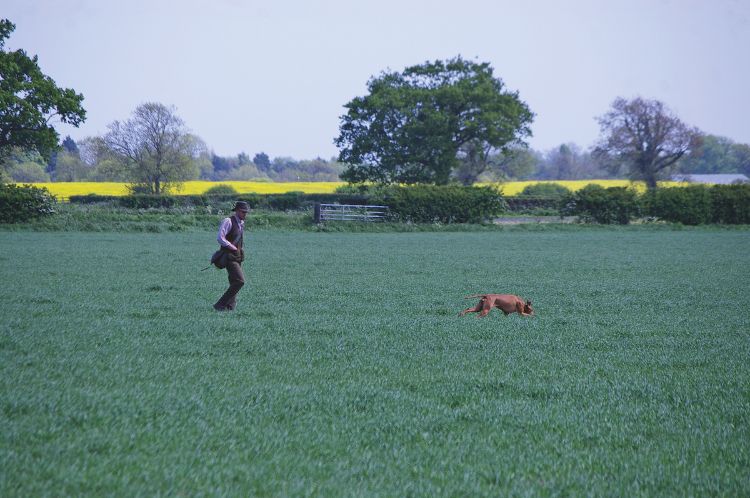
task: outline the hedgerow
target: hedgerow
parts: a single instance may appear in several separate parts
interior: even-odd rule
[[[376,204],[389,206],[392,220],[419,223],[475,223],[491,218],[503,212],[571,216],[577,216],[581,221],[605,224],[627,224],[640,217],[649,217],[658,220],[689,225],[712,223],[721,224],[750,224],[750,185],[728,185],[673,187],[662,188],[642,194],[633,189],[622,187],[604,187],[593,184],[569,193],[561,198],[554,196],[522,196],[504,197],[492,187],[432,186],[347,186],[334,193],[307,194],[300,192],[269,194],[161,195],[104,196],[100,195],[70,196],[70,202],[74,204],[96,204],[103,203],[135,209],[172,209],[180,207],[204,207],[219,210],[230,210],[236,200],[245,200],[252,208],[273,211],[303,211],[311,209],[315,203],[346,204]]]
[[[18,223],[43,217],[51,214],[55,212],[54,208],[56,203],[56,199],[49,192],[46,188],[40,188],[29,185],[6,184],[0,183],[0,223]]]
[[[578,216],[583,222],[594,222],[602,224],[627,224],[641,215],[641,207],[637,193],[633,190],[623,187],[614,187],[606,188],[592,184],[576,192],[569,194],[562,199],[561,215]]]

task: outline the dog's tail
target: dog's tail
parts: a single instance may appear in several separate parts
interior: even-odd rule
[[[486,294],[478,294],[474,295],[466,296],[465,299],[470,299],[479,297],[483,297],[482,298],[486,296]]]

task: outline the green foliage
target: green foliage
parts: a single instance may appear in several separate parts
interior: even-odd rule
[[[21,223],[46,216],[55,212],[55,207],[56,201],[46,188],[40,188],[29,185],[6,184],[0,183],[0,223]]]
[[[714,185],[709,187],[701,185],[693,185],[685,187],[664,188],[651,192],[644,197],[644,203],[647,214],[665,221],[693,225],[710,223],[725,224],[750,224],[750,185]]]
[[[250,232],[247,241],[246,283],[234,314],[218,315],[210,307],[226,287],[226,272],[200,271],[215,246],[216,222],[210,230],[182,233],[0,233],[0,358],[1,496],[360,496],[623,496],[627,497],[748,496],[747,457],[750,453],[748,335],[750,231],[650,230],[604,227],[565,232],[404,233],[372,234]],[[535,302],[536,318],[504,317],[496,309],[485,319],[455,316],[472,302],[463,296],[492,290],[517,293]]]
[[[496,153],[493,153],[488,156],[487,166],[483,173],[476,178],[480,181],[499,182],[514,179],[530,178],[538,168],[542,159],[541,154],[525,146],[519,145],[515,145]]]
[[[350,204],[364,204],[387,205],[393,218],[397,220],[418,223],[470,223],[483,222],[507,209],[507,205],[498,191],[491,187],[449,186],[429,186],[425,185],[405,186],[391,186],[375,184],[351,184],[337,188],[337,194],[348,194],[355,197]]]
[[[93,170],[81,160],[78,152],[69,152],[65,150],[57,153],[54,175],[55,181],[62,182],[84,181],[89,179],[93,172]]]
[[[299,210],[302,206],[305,194],[301,192],[287,192],[287,193],[271,195],[267,196],[266,199],[267,207],[273,210],[282,211]]]
[[[493,76],[493,70],[488,63],[474,63],[458,57],[447,61],[437,61],[409,67],[400,73],[384,73],[368,82],[368,96],[355,98],[346,105],[347,114],[341,117],[340,134],[335,141],[340,150],[339,161],[349,164],[342,176],[344,180],[352,182],[370,181],[387,184],[396,183],[410,184],[421,183],[447,184],[453,170],[459,166],[459,151],[470,144],[477,153],[477,160],[485,161],[490,150],[504,148],[529,136],[533,114],[515,92],[505,90],[503,81]]]
[[[666,221],[680,223],[687,225],[697,225],[711,222],[711,193],[709,187],[698,185],[685,187],[661,188],[648,192],[644,198],[644,206],[647,214]]]
[[[514,196],[512,197],[504,197],[507,207],[508,212],[519,214],[548,215],[556,216],[560,214],[560,204],[562,198],[557,196],[551,197],[521,196]]]
[[[519,196],[524,197],[538,197],[557,198],[561,198],[571,193],[570,189],[558,183],[537,183],[526,186],[520,193]]]
[[[398,220],[417,223],[473,223],[482,222],[502,212],[507,207],[502,196],[497,190],[490,187],[436,186],[412,186],[408,187],[391,187],[379,191],[372,199],[374,204],[381,204],[389,206],[391,215]]]
[[[90,193],[91,194],[75,195],[71,195],[68,199],[69,204],[95,204],[102,203],[119,204],[122,196],[117,196],[96,194]]]
[[[615,187],[605,188],[595,184],[591,184],[578,191],[565,196],[561,202],[561,214],[568,216],[578,216],[581,221],[605,224],[627,224],[640,215],[641,211],[639,199],[635,191],[622,187]]]
[[[126,196],[123,196],[119,198],[120,205],[127,208],[147,209],[154,208],[168,208],[176,205],[176,196],[145,194],[138,193]]]
[[[220,184],[221,185],[216,185],[209,188],[203,195],[209,196],[222,195],[237,195],[236,189],[230,185]]]
[[[110,157],[116,160],[122,173],[126,175],[134,188],[133,193],[147,193],[159,195],[170,191],[184,181],[197,178],[199,173],[198,161],[202,152],[201,141],[196,137],[189,134],[182,119],[177,116],[174,108],[153,102],[148,102],[137,107],[129,120],[122,122],[116,121],[110,124],[108,133],[104,137],[104,145]]]
[[[35,162],[23,162],[21,163],[14,163],[9,166],[7,171],[9,175],[15,182],[24,183],[49,182],[50,178],[49,174],[45,171],[45,167]]]
[[[4,18],[0,22],[0,110],[0,160],[13,147],[38,150],[47,159],[58,146],[59,135],[50,123],[53,118],[76,127],[85,120],[85,111],[82,106],[83,96],[72,89],[59,88],[52,78],[43,74],[39,66],[37,56],[29,57],[24,50],[5,51],[5,41],[15,29],[15,24]]]
[[[22,149],[19,147],[7,147],[0,156],[0,171],[4,172],[4,177],[7,177],[7,181],[22,183],[46,182],[50,181],[50,177],[46,170],[46,163],[43,157],[34,149]]]
[[[711,221],[715,223],[730,224],[750,224],[750,185],[746,184],[740,185],[715,185],[710,188],[711,200]]]
[[[718,185],[711,187],[696,186],[660,189],[640,197],[630,190],[621,187],[605,188],[594,185],[562,197],[539,197],[527,195],[504,197],[492,188],[419,186],[403,187],[375,185],[347,185],[330,194],[304,194],[300,192],[271,194],[161,195],[140,194],[121,197],[92,195],[70,196],[70,204],[106,204],[132,209],[182,209],[207,208],[208,212],[229,211],[236,200],[244,200],[254,209],[274,211],[288,211],[309,212],[315,203],[364,204],[388,205],[394,222],[399,220],[415,223],[474,223],[484,221],[505,211],[522,214],[577,216],[582,222],[612,223],[625,224],[642,214],[666,221],[687,224],[719,223],[724,224],[750,224],[750,185]]]
[[[707,135],[702,137],[701,146],[691,151],[678,161],[678,168],[681,173],[707,174],[728,173],[741,173],[750,174],[750,145],[737,143],[726,137]]]

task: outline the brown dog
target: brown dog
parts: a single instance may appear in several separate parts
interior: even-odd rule
[[[466,299],[481,297],[479,303],[474,307],[467,308],[458,314],[463,317],[466,313],[475,312],[479,312],[479,317],[483,317],[487,315],[493,307],[500,309],[506,316],[515,312],[522,316],[533,316],[532,302],[529,300],[524,301],[523,299],[515,295],[507,294],[482,294],[478,295],[467,296]]]

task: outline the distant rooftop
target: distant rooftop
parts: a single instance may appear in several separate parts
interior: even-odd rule
[[[730,184],[750,181],[750,178],[743,174],[676,174],[671,177],[671,181],[678,181],[694,183],[713,184]]]

